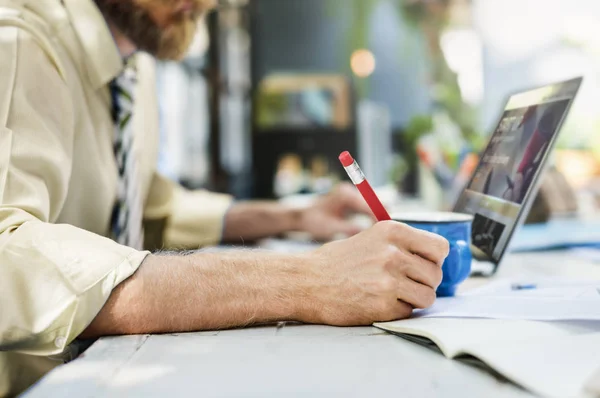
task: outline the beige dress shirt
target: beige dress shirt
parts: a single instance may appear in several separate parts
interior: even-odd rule
[[[135,272],[147,254],[120,245],[109,239],[111,213],[115,204],[118,175],[112,145],[114,132],[108,83],[122,71],[122,59],[105,22],[92,0],[0,0],[0,397],[21,391],[62,360],[68,345],[89,325],[116,286]],[[145,199],[146,244],[155,248],[187,249],[215,243],[220,239],[224,215],[231,202],[229,197],[201,191],[188,192],[155,173],[159,133],[153,59],[139,53],[137,99],[133,123],[137,139],[134,151],[140,161],[141,187]]]

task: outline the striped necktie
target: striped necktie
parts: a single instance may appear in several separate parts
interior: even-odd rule
[[[138,249],[143,249],[143,228],[142,224],[143,208],[143,203],[140,192],[140,182],[138,165],[134,149],[134,134],[132,122],[134,99],[134,89],[137,82],[135,65],[130,57],[122,74],[111,83],[111,90],[113,102],[113,116],[115,123],[114,151],[119,173],[119,183],[116,202],[112,217],[111,226],[113,237],[118,243]]]

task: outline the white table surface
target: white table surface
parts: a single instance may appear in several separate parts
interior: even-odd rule
[[[169,397],[190,396],[213,397],[363,397],[367,396],[404,397],[531,397],[529,393],[484,371],[444,357],[439,353],[370,327],[346,328],[291,324],[282,324],[238,330],[181,334],[101,338],[82,357],[53,371],[25,394],[27,398],[48,397]],[[550,252],[510,255],[499,272],[499,276],[568,276],[600,279],[600,266],[568,252]],[[471,279],[465,283],[464,290],[483,284],[490,279]]]

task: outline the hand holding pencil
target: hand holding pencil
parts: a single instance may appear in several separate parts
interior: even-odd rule
[[[352,324],[369,325],[375,320],[384,321],[410,317],[414,308],[426,308],[433,304],[436,297],[436,290],[442,279],[441,267],[449,251],[448,242],[440,236],[413,228],[403,223],[391,221],[389,215],[373,191],[357,164],[349,153],[342,153],[340,159],[353,182],[379,221],[372,227],[350,238],[329,243],[308,254],[306,264],[319,266],[310,268],[310,273],[318,275],[317,279],[326,282],[312,288],[315,313],[308,317],[308,322],[345,326]]]

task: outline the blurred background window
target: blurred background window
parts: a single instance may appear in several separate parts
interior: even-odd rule
[[[356,150],[360,163],[375,185],[391,185],[408,194],[421,194],[435,184],[443,191],[456,191],[456,178],[470,175],[478,153],[495,127],[507,97],[515,92],[582,75],[584,85],[562,132],[556,164],[576,187],[587,188],[596,180],[600,150],[600,79],[600,2],[593,0],[224,0],[200,32],[197,44],[183,64],[161,64],[159,78],[164,124],[164,143],[160,170],[192,186],[206,186],[242,197],[279,197],[294,193],[323,192],[343,177],[335,156],[340,149]],[[446,207],[453,199],[451,193],[444,202],[433,205]]]
[[[210,162],[212,157],[209,146],[210,138],[209,127],[210,115],[208,82],[203,72],[206,66],[209,41],[208,32],[205,21],[201,20],[199,24],[198,32],[185,59],[181,62],[159,62],[157,66],[157,90],[160,100],[160,111],[161,141],[158,170],[166,176],[179,181],[190,187],[197,188],[205,186],[209,183]]]
[[[484,45],[484,84],[485,92],[481,108],[481,117],[488,131],[495,122],[502,102],[508,94],[529,87],[538,86],[580,75],[584,77],[584,83],[562,135],[561,146],[596,147],[599,143],[597,138],[600,127],[600,80],[600,2],[592,0],[477,0],[473,2],[473,14],[476,28]]]

